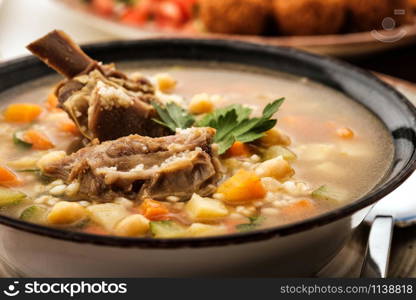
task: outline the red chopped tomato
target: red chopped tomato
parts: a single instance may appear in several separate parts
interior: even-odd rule
[[[157,26],[161,28],[168,27],[178,28],[186,23],[187,19],[181,7],[178,3],[169,1],[162,1],[158,3],[155,12],[155,21]]]
[[[150,16],[150,11],[148,10],[144,7],[138,6],[140,7],[130,8],[126,10],[126,11],[121,18],[121,22],[132,25],[143,25],[149,20]]]
[[[111,16],[114,10],[114,1],[112,0],[92,0],[91,5],[94,11],[101,15],[106,16]]]

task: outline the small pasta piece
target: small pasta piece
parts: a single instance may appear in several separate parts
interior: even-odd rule
[[[88,217],[88,213],[84,207],[77,203],[64,201],[62,201],[55,204],[48,215],[47,218],[48,223],[58,225],[68,225],[73,224],[82,220]]]
[[[49,194],[50,194],[54,196],[60,196],[64,194],[65,193],[66,185],[62,185],[64,184],[55,186],[49,190]]]
[[[258,177],[270,177],[274,178],[278,180],[283,180],[292,177],[295,173],[293,168],[291,167],[289,163],[280,156],[279,157],[269,160],[266,161],[262,163],[257,167],[255,171]]]
[[[142,236],[147,233],[149,229],[149,225],[150,221],[142,215],[138,214],[134,214],[129,216],[128,216],[121,220],[116,226],[114,230],[115,234],[119,236],[132,237]]]
[[[75,196],[78,192],[80,188],[80,183],[78,181],[74,181],[71,183],[66,187],[65,194],[66,195],[70,197]]]

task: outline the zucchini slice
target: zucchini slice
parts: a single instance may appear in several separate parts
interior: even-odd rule
[[[13,140],[14,144],[23,148],[25,148],[27,149],[32,147],[32,144],[25,141],[23,137],[24,133],[24,131],[18,131],[13,134]]]
[[[173,238],[182,237],[186,235],[186,230],[184,227],[177,223],[173,221],[153,221],[155,222],[150,222],[150,229],[154,237],[161,238]]]
[[[47,208],[42,206],[34,205],[30,206],[23,210],[23,211],[20,216],[20,219],[26,221],[35,223],[39,224],[43,224],[46,223],[47,212]]]
[[[344,201],[345,201],[347,196],[345,192],[331,188],[325,185],[324,185],[312,192],[312,197],[315,199],[319,200],[330,201],[336,203],[340,203]]]
[[[21,192],[6,188],[4,188],[0,187],[0,208],[6,206],[19,204],[22,200],[26,198],[26,194],[25,194]]]
[[[268,160],[281,156],[286,160],[289,161],[293,161],[297,159],[297,155],[287,148],[282,146],[272,146],[264,151],[264,154],[263,158],[264,160]]]

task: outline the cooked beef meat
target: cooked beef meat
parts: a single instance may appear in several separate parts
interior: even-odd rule
[[[112,140],[132,134],[138,134],[153,137],[160,137],[168,134],[167,129],[151,120],[157,118],[157,114],[150,102],[158,102],[153,85],[144,77],[130,78],[115,69],[114,65],[104,65],[92,59],[86,54],[64,33],[60,31],[54,31],[28,45],[28,49],[47,64],[65,76],[66,80],[59,84],[55,92],[60,104],[74,121],[83,135],[91,140],[96,138],[101,141]]]
[[[194,192],[204,197],[214,192],[216,183],[219,179],[220,167],[215,151],[212,150],[211,145],[215,130],[211,128],[192,128],[180,131],[175,135],[157,138],[153,138],[136,135],[125,137],[84,148],[75,153],[56,160],[52,160],[42,166],[42,170],[45,175],[61,179],[68,183],[77,180],[80,184],[79,196],[104,202],[113,200],[116,196],[121,196],[138,201],[144,198],[149,197],[153,199],[162,200],[169,196],[176,196],[183,200],[189,199]]]

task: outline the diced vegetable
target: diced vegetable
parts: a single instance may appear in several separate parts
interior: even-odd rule
[[[247,144],[237,141],[232,145],[232,147],[227,150],[226,155],[232,157],[247,157],[251,154],[249,146]]]
[[[266,195],[266,191],[259,177],[253,172],[247,171],[241,168],[237,173],[228,179],[223,183],[218,188],[217,192],[224,195],[224,201],[230,204],[238,204],[243,203],[257,199],[262,198]]]
[[[150,229],[154,237],[161,238],[174,238],[181,237],[185,236],[187,232],[185,227],[184,227],[176,222],[172,221],[152,221],[154,222],[150,222]]]
[[[23,211],[20,216],[20,219],[31,222],[39,224],[45,224],[47,219],[47,208],[42,206],[37,205],[33,205],[33,206],[28,207],[24,210]]]
[[[309,212],[309,213],[314,210],[315,210],[315,206],[313,202],[307,199],[302,199],[288,206],[281,208],[281,213],[285,215],[302,215]]]
[[[75,135],[77,135],[80,133],[78,128],[73,121],[67,120],[68,121],[64,121],[59,124],[59,128],[61,131]]]
[[[277,157],[282,156],[284,160],[293,161],[297,159],[297,158],[296,154],[287,148],[282,146],[273,146],[268,148],[264,151],[263,158],[265,160],[269,160]]]
[[[85,208],[78,203],[74,202],[61,201],[55,204],[52,208],[47,217],[48,223],[56,225],[72,225],[85,219],[89,216]]]
[[[210,225],[199,223],[193,223],[186,231],[186,236],[191,237],[197,237],[208,236],[219,235],[227,233],[227,229],[226,226],[220,225]]]
[[[343,139],[352,139],[354,137],[354,133],[351,129],[347,128],[338,128],[336,132],[339,137]]]
[[[248,217],[249,223],[241,224],[240,224],[236,226],[236,230],[241,232],[245,232],[253,230],[260,226],[264,221],[265,219],[265,217],[261,216],[255,216],[253,217]]]
[[[17,186],[22,184],[22,182],[21,180],[16,174],[6,167],[0,166],[0,185],[4,186],[9,187]]]
[[[91,205],[87,207],[87,211],[89,212],[91,220],[96,223],[100,225],[109,231],[113,231],[117,223],[130,214],[125,207],[121,205],[110,203],[106,203],[102,204]]]
[[[13,134],[13,140],[14,144],[23,148],[27,148],[27,149],[32,147],[32,144],[24,140],[24,136],[25,132],[23,131],[18,131]]]
[[[284,160],[280,155],[279,157],[269,160],[265,161],[258,166],[255,171],[256,175],[260,177],[270,177],[274,178],[278,180],[283,180],[288,178],[294,175],[294,170],[286,160]]]
[[[55,94],[54,93],[50,93],[45,103],[46,108],[50,111],[53,111],[57,109],[58,103],[59,103],[57,98]]]
[[[272,128],[266,132],[264,136],[260,139],[260,143],[266,147],[268,147],[276,145],[280,145],[287,146],[291,144],[291,141],[289,137],[276,128]]]
[[[139,212],[143,215],[148,219],[154,221],[162,220],[166,220],[167,218],[166,214],[169,214],[169,210],[163,203],[148,198],[143,201],[143,202],[139,207]]]
[[[337,203],[340,203],[347,200],[347,193],[344,191],[338,190],[324,185],[312,192],[312,196],[313,198],[318,200],[329,201]]]
[[[38,150],[46,150],[50,149],[54,147],[53,143],[42,133],[36,130],[30,129],[25,132],[23,137],[25,142],[31,144],[33,149]]]
[[[26,198],[26,196],[24,193],[10,189],[0,187],[0,207],[19,204],[20,202]]]
[[[10,122],[25,123],[29,123],[33,121],[41,114],[42,110],[42,109],[39,105],[26,103],[15,103],[17,104],[12,104],[7,107],[4,113],[5,121]]]
[[[135,214],[126,217],[119,222],[118,223],[115,228],[115,233],[120,236],[125,236],[130,237],[141,236],[145,234],[146,234],[149,229],[149,220],[147,219],[143,216],[139,214]]]
[[[204,198],[196,194],[195,193],[185,206],[185,210],[190,218],[195,221],[206,221],[213,220],[224,217],[228,215],[228,210],[222,202],[218,200],[208,198]]]

